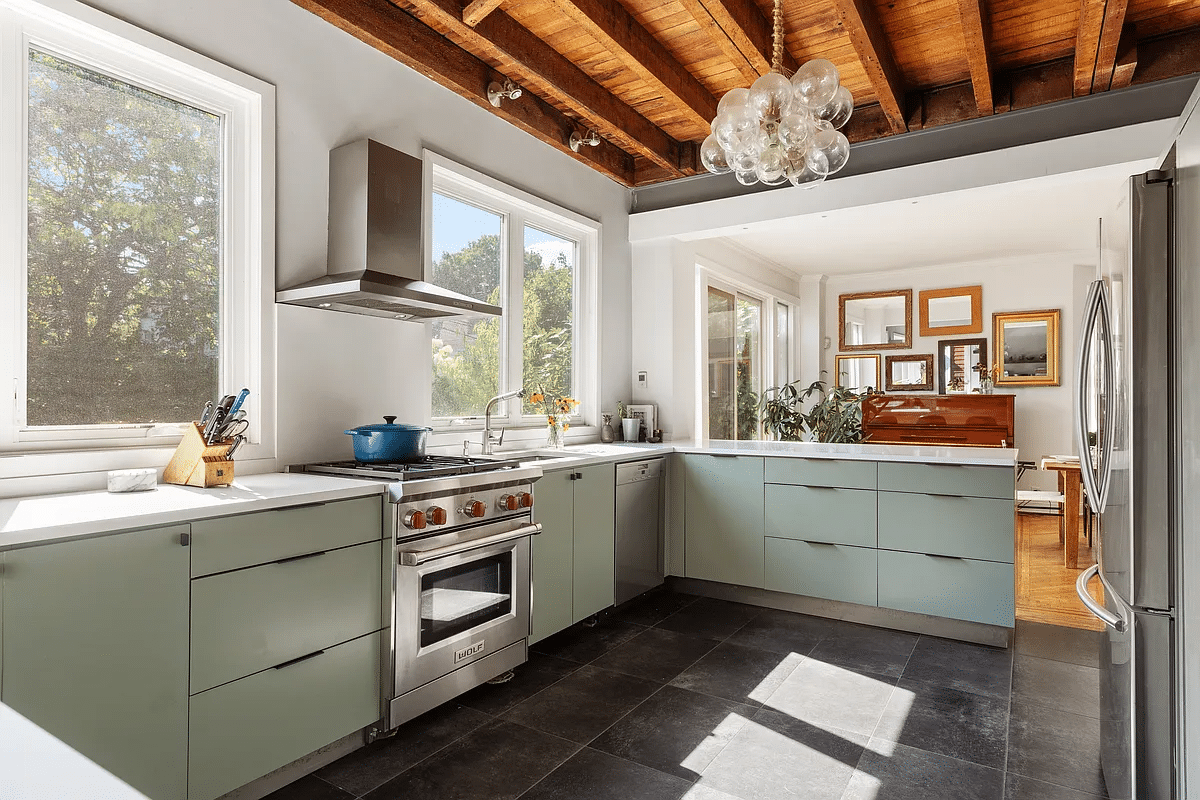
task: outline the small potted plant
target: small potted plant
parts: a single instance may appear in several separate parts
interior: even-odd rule
[[[620,425],[622,432],[623,440],[629,442],[638,442],[641,424],[641,420],[631,416],[627,406],[623,401],[617,401],[616,412],[618,417],[621,421]]]

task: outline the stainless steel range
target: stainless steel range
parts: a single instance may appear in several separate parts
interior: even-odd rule
[[[389,501],[383,524],[394,542],[391,575],[392,638],[383,669],[384,712],[381,730],[371,733],[370,739],[526,661],[530,622],[530,537],[540,532],[541,526],[532,522],[533,484],[542,474],[540,468],[520,465],[518,461],[481,458],[430,456],[417,463],[366,464],[350,461],[311,464],[296,468],[304,471],[387,481]]]

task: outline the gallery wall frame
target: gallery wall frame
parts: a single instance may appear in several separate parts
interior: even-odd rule
[[[1060,344],[1060,308],[1032,311],[993,313],[993,346],[997,367],[996,386],[1060,386],[1059,354]]]
[[[924,337],[951,336],[982,333],[984,328],[984,319],[982,309],[982,285],[925,290],[921,290],[918,294],[920,335]],[[936,306],[938,301],[961,299],[962,304],[969,304],[970,320],[960,325],[946,324],[939,324],[936,311],[931,313],[931,306]]]
[[[914,354],[912,355],[887,355],[885,361],[885,391],[933,391],[934,385],[934,354]],[[897,379],[897,373],[902,371],[902,365],[917,363],[920,367],[921,380],[914,382],[906,382]]]

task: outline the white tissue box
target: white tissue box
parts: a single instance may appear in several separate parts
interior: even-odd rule
[[[156,489],[157,483],[157,471],[151,467],[143,469],[132,469],[109,471],[107,475],[107,483],[108,491],[114,493],[144,491]]]

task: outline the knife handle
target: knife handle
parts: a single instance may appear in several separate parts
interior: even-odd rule
[[[239,393],[237,397],[229,409],[229,414],[236,413],[241,407],[250,394],[250,390],[248,388],[244,388]]]

